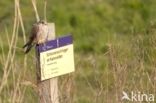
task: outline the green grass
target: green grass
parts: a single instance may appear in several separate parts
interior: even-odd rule
[[[47,0],[48,3],[47,8],[47,18],[48,22],[54,22],[56,27],[56,35],[61,36],[70,33],[73,35],[74,39],[75,65],[76,72],[74,74],[73,72],[75,85],[74,92],[74,103],[121,103],[120,97],[123,90],[131,91],[140,90],[138,91],[156,93],[156,84],[155,80],[156,72],[155,68],[156,48],[156,35],[155,37],[156,29],[156,19],[156,12],[155,8],[156,4],[156,1],[152,0],[116,0],[118,1],[110,0],[65,0],[61,1],[57,0]],[[27,63],[31,65],[26,68],[26,73],[24,74],[23,61],[24,55],[21,49],[17,49],[14,60],[12,64],[15,65],[8,77],[7,86],[6,85],[0,94],[0,102],[5,103],[12,103],[7,99],[10,95],[8,92],[14,93],[15,86],[14,83],[17,84],[19,72],[24,75],[22,75],[20,81],[32,81],[34,84],[36,80],[34,56],[34,50],[32,50],[28,57]],[[9,38],[11,38],[13,29],[14,7],[14,0],[6,0],[4,1],[0,1],[0,11],[2,11],[0,15],[0,36],[3,44],[5,56],[6,58],[9,49],[5,28],[7,28],[9,33]],[[20,2],[21,11],[26,32],[28,38],[32,24],[36,21],[35,16],[31,2],[32,1],[22,0]],[[24,98],[22,103],[36,103],[37,99],[37,95],[34,89],[30,85],[26,86],[20,85],[18,89],[20,93],[23,87],[25,89]],[[37,5],[40,16],[42,20],[44,16],[43,10],[44,4],[43,0],[39,0],[41,1],[37,1]],[[21,28],[19,28],[17,46],[19,48],[23,47],[23,37]],[[0,83],[4,72],[3,68],[4,62],[0,59]],[[0,58],[2,57],[2,51],[0,48]],[[15,75],[15,81],[11,78]],[[16,102],[20,103],[19,101]]]

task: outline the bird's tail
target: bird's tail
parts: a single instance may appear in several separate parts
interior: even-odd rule
[[[26,55],[29,51],[30,51],[33,46],[33,44],[29,42],[28,42],[22,47],[25,48],[26,48],[24,52],[25,52]]]

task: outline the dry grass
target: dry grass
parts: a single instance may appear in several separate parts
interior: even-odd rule
[[[1,93],[0,99],[0,103],[23,103],[24,94],[25,94],[26,87],[21,85],[21,84],[23,80],[23,76],[24,78],[26,74],[27,64],[27,56],[25,55],[22,61],[19,62],[16,56],[16,54],[17,50],[22,51],[22,48],[17,47],[18,37],[19,32],[19,28],[21,27],[23,36],[23,45],[26,41],[26,39],[24,26],[22,18],[19,4],[19,0],[15,0],[15,7],[14,20],[12,33],[11,40],[8,35],[8,31],[6,27],[6,31],[7,45],[9,48],[8,52],[6,52],[4,51],[3,40],[1,40],[0,44],[2,52],[2,56],[0,58],[0,64],[2,64],[2,68],[3,74],[1,79],[0,80],[0,95]]]
[[[123,46],[124,42],[110,42],[107,46],[108,49],[107,52],[98,54],[94,53],[88,54],[75,54],[75,58],[76,72],[72,75],[63,76],[60,80],[60,103],[125,103],[121,101],[122,91],[128,91],[126,92],[135,91],[140,91],[142,92],[156,94],[156,67],[155,60],[156,55],[155,51],[156,47],[156,35],[155,37],[156,30],[152,26],[147,29],[148,33],[142,33],[136,36],[129,41],[129,45]],[[26,55],[22,58],[22,60],[17,57],[17,51],[23,52],[21,48],[17,47],[18,42],[19,38],[18,39],[19,28],[23,29],[22,30],[23,38],[23,45],[26,41],[26,38],[24,26],[20,9],[19,0],[15,0],[15,10],[13,28],[11,38],[8,34],[7,26],[6,29],[6,41],[9,48],[7,52],[5,51],[4,44],[1,36],[0,39],[0,47],[1,51],[0,60],[0,68],[2,68],[2,75],[0,79],[0,103],[27,103],[26,95],[30,95],[26,92],[29,87],[36,91],[36,85],[30,81],[25,79],[26,75],[27,75],[28,69],[27,63],[29,62]],[[31,0],[34,8],[36,19],[38,21],[40,20],[37,9],[35,0]],[[45,19],[46,21],[46,7],[47,3],[45,0]],[[34,58],[33,56],[30,58]]]
[[[6,30],[6,35],[7,41],[6,45],[10,48],[9,49],[7,53],[4,50],[4,45],[3,40],[0,40],[0,45],[2,52],[2,56],[0,56],[0,64],[2,64],[2,68],[3,74],[1,79],[0,80],[0,103],[26,103],[28,102],[25,96],[27,95],[26,92],[28,87],[30,87],[37,93],[38,91],[36,86],[36,82],[34,83],[26,79],[25,79],[28,72],[28,68],[30,68],[28,64],[27,55],[24,55],[22,48],[18,47],[17,46],[19,39],[18,37],[19,31],[20,28],[22,31],[23,43],[21,44],[25,44],[26,42],[26,35],[21,13],[19,0],[15,0],[14,2],[15,7],[14,20],[13,28],[11,36],[12,37],[9,37],[7,27]],[[62,78],[67,82],[62,82],[61,84],[65,85],[59,89],[63,88],[66,89],[66,93],[69,95],[64,98],[63,94],[60,94],[64,100],[62,101],[66,101],[66,103],[72,103],[72,101],[70,91],[72,86],[72,82],[70,79],[70,77],[66,77],[66,79]],[[40,20],[37,9],[36,4],[36,0],[32,0],[32,4],[34,9],[34,12],[36,17],[36,21],[38,21]],[[22,61],[18,59],[17,53],[20,53],[18,52],[22,52],[24,56],[23,58],[22,56]],[[46,9],[47,1],[45,0],[44,14],[44,18],[46,21]],[[68,89],[64,88],[67,87]],[[34,57],[35,56],[31,57],[34,58]],[[70,85],[68,84],[69,82],[70,84]],[[62,99],[60,99],[61,102]]]

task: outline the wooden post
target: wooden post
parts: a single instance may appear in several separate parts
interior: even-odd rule
[[[37,70],[37,81],[39,93],[39,103],[59,103],[58,92],[58,79],[57,77],[55,78],[50,79],[42,81],[41,81],[40,77],[41,78],[40,68],[39,53],[40,52],[36,51],[37,65],[36,64]],[[54,23],[48,23],[49,33],[47,39],[48,41],[51,40],[55,39],[55,28]]]

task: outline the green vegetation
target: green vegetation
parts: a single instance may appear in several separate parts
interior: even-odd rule
[[[155,63],[156,59],[156,9],[155,10],[156,0],[84,0],[47,0],[47,18],[48,22],[54,22],[56,26],[56,32],[57,36],[61,36],[70,33],[74,36],[75,60],[75,65],[76,71],[72,75],[74,86],[73,92],[74,96],[72,103],[121,103],[121,96],[123,90],[128,92],[133,91],[140,91],[142,92],[156,94],[156,67]],[[14,55],[13,51],[16,50],[13,60],[10,59],[9,64],[5,67],[9,49],[9,44],[7,39],[11,41],[13,33],[14,13],[14,0],[0,0],[0,12],[1,10],[0,19],[0,65],[0,103],[37,103],[37,94],[31,83],[28,85],[30,80],[34,85],[36,81],[34,51],[28,54],[27,62],[28,66],[24,66],[24,55],[21,47],[24,45],[21,26],[19,24],[19,30],[15,30],[18,36],[14,39],[18,43],[14,42],[11,54]],[[20,0],[20,8],[27,37],[29,36],[30,30],[33,23],[36,22],[35,15],[31,1],[32,0]],[[37,6],[40,17],[42,20],[44,17],[44,0],[37,0]],[[6,71],[4,70],[10,71],[4,82],[3,78]],[[8,32],[8,39],[7,37],[7,31]],[[66,76],[61,76],[66,78]]]

